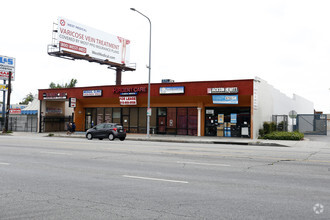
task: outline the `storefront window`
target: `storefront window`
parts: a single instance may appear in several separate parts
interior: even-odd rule
[[[231,137],[242,137],[241,132],[243,127],[249,129],[250,125],[250,108],[229,107],[227,108],[207,108],[205,114],[205,135],[208,136]]]
[[[100,124],[104,122],[104,108],[97,108],[97,124]]]
[[[104,119],[106,123],[111,123],[112,121],[112,108],[105,108],[105,114]]]
[[[136,107],[130,109],[130,123],[129,132],[132,133],[138,133],[138,108],[134,108]]]
[[[121,124],[121,108],[113,108],[113,123],[116,123]]]
[[[139,122],[138,120],[139,126],[139,131],[137,132],[142,133],[146,133],[147,129],[147,108],[139,108]]]

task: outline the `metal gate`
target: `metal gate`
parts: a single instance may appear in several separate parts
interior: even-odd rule
[[[327,135],[327,115],[323,114],[298,114],[297,117],[297,127],[298,131],[308,135]]]
[[[37,115],[22,115],[12,116],[10,115],[8,119],[8,130],[12,131],[29,132],[37,132],[38,120]],[[1,130],[2,130],[4,125],[2,122],[0,126]]]
[[[49,116],[46,117],[44,116],[41,121],[41,126],[40,131],[43,132],[49,132],[66,131],[67,129],[67,124],[70,122],[72,122],[72,118],[71,116],[67,117]]]
[[[286,115],[274,115],[272,116],[272,120],[276,125],[276,130],[279,131],[288,131],[288,116]]]

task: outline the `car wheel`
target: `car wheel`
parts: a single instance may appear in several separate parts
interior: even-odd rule
[[[109,135],[109,140],[112,141],[114,140],[114,136],[111,132]]]
[[[91,133],[88,133],[86,136],[88,140],[92,140],[93,137]]]
[[[124,138],[120,138],[119,137],[120,141],[124,141],[126,139]]]

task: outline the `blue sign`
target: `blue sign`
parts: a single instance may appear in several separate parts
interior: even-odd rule
[[[184,94],[184,86],[181,86],[177,87],[160,87],[159,90],[159,94]]]
[[[83,90],[83,94],[84,98],[86,96],[102,96],[102,90],[85,90],[84,92]]]
[[[238,104],[238,95],[213,95],[212,97],[213,101],[213,104]]]
[[[0,57],[0,62],[1,64],[14,65],[14,59],[12,58],[1,56]]]
[[[139,93],[135,92],[130,92],[126,93],[120,93],[120,95],[125,96],[133,95],[137,95]]]
[[[232,124],[236,124],[237,122],[237,114],[236,113],[232,113],[231,116],[231,122]]]

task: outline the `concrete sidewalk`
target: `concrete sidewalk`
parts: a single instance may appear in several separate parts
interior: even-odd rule
[[[302,141],[293,141],[271,140],[254,139],[244,138],[222,137],[215,137],[203,136],[199,137],[195,136],[173,135],[159,135],[153,134],[149,136],[151,137],[147,139],[146,134],[134,134],[128,133],[126,139],[126,140],[139,141],[146,141],[165,142],[188,143],[218,144],[243,145],[267,146],[286,147],[293,147],[304,142],[309,141],[309,138]],[[58,132],[42,133],[20,132],[15,132],[8,135],[17,136],[27,136],[34,135],[44,137],[50,137],[49,133],[54,135],[51,136],[58,137],[81,138],[86,138],[84,132],[76,132],[73,134],[67,135],[66,132]]]

